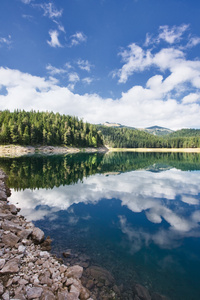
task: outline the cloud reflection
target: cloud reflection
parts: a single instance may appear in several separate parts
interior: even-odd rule
[[[133,251],[137,251],[144,244],[152,242],[164,248],[175,247],[180,243],[180,238],[192,236],[199,236],[198,229],[199,231],[200,213],[199,202],[200,188],[199,184],[200,180],[200,172],[183,172],[176,169],[173,169],[163,172],[154,173],[145,171],[136,171],[114,175],[105,176],[100,174],[84,178],[83,183],[79,182],[78,184],[74,185],[55,187],[51,190],[40,189],[38,190],[12,191],[11,202],[18,205],[22,209],[22,213],[29,220],[37,221],[45,217],[52,218],[55,212],[62,210],[71,210],[71,206],[78,203],[95,204],[102,199],[111,199],[115,198],[121,200],[121,205],[126,207],[135,213],[145,212],[146,218],[151,222],[157,224],[162,223],[164,219],[168,224],[168,229],[161,228],[153,234],[145,232],[144,229],[135,229],[128,225],[127,220],[122,216],[119,217],[120,221],[120,228],[134,244]],[[73,218],[71,222],[78,222],[78,218]]]

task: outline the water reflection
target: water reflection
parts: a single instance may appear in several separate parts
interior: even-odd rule
[[[177,246],[177,241],[184,237],[194,237],[199,236],[200,208],[199,206],[200,184],[200,172],[183,172],[174,168],[163,172],[154,173],[145,171],[135,171],[106,176],[102,174],[98,174],[84,179],[75,185],[70,185],[55,187],[51,190],[41,189],[33,191],[29,189],[22,191],[16,191],[12,190],[12,195],[11,200],[14,204],[19,203],[23,213],[28,220],[39,220],[45,217],[52,218],[55,213],[61,210],[67,210],[75,204],[81,203],[94,205],[103,199],[119,199],[121,202],[121,206],[125,206],[134,213],[139,213],[144,212],[149,222],[162,225],[164,221],[168,224],[168,228],[159,227],[156,233],[151,234],[137,229],[137,233],[127,225],[125,216],[119,216],[120,224],[122,231],[128,235],[131,241],[137,234],[137,239],[143,240],[147,243],[151,241],[160,246],[165,248]]]
[[[54,246],[61,252],[69,247],[83,251],[90,256],[94,264],[104,266],[113,272],[120,283],[130,285],[131,280],[139,281],[151,288],[164,293],[174,299],[199,299],[198,281],[200,277],[199,241],[200,231],[200,155],[196,154],[162,153],[113,153],[104,155],[92,154],[64,156],[27,157],[0,160],[0,164],[9,176],[9,184],[12,189],[11,202],[18,205],[28,220],[32,220],[55,240]],[[193,278],[194,273],[195,277],[189,288],[186,283]],[[190,297],[191,287],[193,291],[193,298]],[[172,289],[175,283],[177,287]]]

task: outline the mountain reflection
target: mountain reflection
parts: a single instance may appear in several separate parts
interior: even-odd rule
[[[144,213],[148,222],[157,225],[152,233],[146,228],[139,225],[134,228],[124,215],[118,215],[119,228],[127,237],[131,245],[131,252],[138,251],[144,244],[153,243],[163,248],[176,248],[184,237],[195,237],[199,236],[200,209],[199,205],[200,185],[200,171],[189,172],[190,169],[199,169],[199,155],[170,154],[154,154],[113,153],[109,155],[77,155],[53,157],[35,157],[16,159],[8,159],[0,164],[9,176],[9,185],[13,187],[11,200],[14,204],[18,203],[27,219],[35,221],[44,218],[55,219],[59,210],[69,210],[71,224],[79,222],[79,216],[73,213],[72,205],[81,203],[95,205],[103,199],[117,199],[121,201],[121,206],[126,207],[135,214]],[[87,215],[88,222],[92,216]],[[41,188],[33,191],[36,187]]]

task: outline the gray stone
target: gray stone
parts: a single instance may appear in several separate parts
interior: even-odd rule
[[[16,215],[19,210],[20,209],[16,209],[18,208],[13,204],[10,205],[10,210],[12,214]]]
[[[46,288],[43,292],[41,299],[42,300],[52,300],[57,299],[51,290],[47,289]]]
[[[147,288],[139,284],[136,284],[134,288],[135,292],[141,300],[151,300],[151,297]]]
[[[19,245],[18,250],[19,253],[25,253],[26,249],[27,248],[23,245]]]
[[[10,298],[9,291],[7,291],[2,295],[2,299],[5,300],[10,300]]]
[[[30,288],[27,288],[27,298],[29,299],[40,298],[42,294],[43,290],[41,287],[34,287]]]
[[[20,261],[18,258],[14,258],[12,259],[7,262],[6,263],[3,268],[4,269],[0,270],[0,274],[15,273],[19,271],[19,267]]]
[[[0,259],[0,268],[1,270],[4,266],[6,261],[4,260],[6,259]]]
[[[15,223],[11,221],[7,220],[4,220],[4,222],[2,222],[2,228],[4,231],[8,230],[14,232],[22,231],[21,230],[21,226],[19,226]]]
[[[0,220],[5,219],[7,220],[11,220],[12,219],[16,217],[14,215],[9,213],[10,214],[6,213],[0,213]]]
[[[0,294],[1,296],[4,292],[4,287],[2,283],[0,281]]]
[[[31,235],[32,231],[31,229],[27,230],[29,229],[24,229],[19,232],[17,234],[21,240],[26,239]]]
[[[67,290],[62,291],[58,292],[57,297],[58,300],[68,300],[69,299],[68,296],[69,294]]]
[[[68,270],[66,272],[67,277],[72,277],[80,279],[82,277],[83,269],[82,267],[78,265],[74,265],[74,266],[68,268]]]
[[[10,232],[9,233],[5,235],[5,233],[2,238],[2,242],[7,246],[11,247],[15,246],[18,242],[19,241],[19,237],[18,237],[14,234]]]
[[[44,232],[40,229],[36,227],[33,229],[32,236],[33,240],[37,243],[41,243],[44,239]]]

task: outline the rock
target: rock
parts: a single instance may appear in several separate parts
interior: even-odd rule
[[[168,300],[170,299],[166,297],[166,296],[158,294],[159,293],[153,293],[152,298],[152,300]]]
[[[50,251],[51,249],[51,245],[52,241],[49,236],[42,242],[41,246],[41,250],[46,251]]]
[[[10,212],[15,215],[16,215],[19,210],[20,209],[16,209],[18,208],[14,205],[12,203],[10,206]]]
[[[27,288],[26,293],[27,291],[27,298],[29,299],[40,298],[42,294],[43,290],[41,287],[32,287],[30,288],[31,287]]]
[[[50,256],[49,252],[45,251],[40,251],[40,256],[45,258],[49,258]]]
[[[53,285],[52,284],[52,279],[50,279],[50,273],[48,270],[46,271],[39,276],[39,282],[42,284],[47,284],[49,286]]]
[[[10,298],[9,291],[6,291],[2,296],[2,300],[10,300]]]
[[[2,242],[6,245],[10,247],[11,247],[15,246],[18,242],[19,241],[19,237],[18,237],[14,234],[10,232],[8,234],[4,234],[2,238]]]
[[[88,280],[86,287],[90,290],[91,289],[94,287],[94,281],[92,280]]]
[[[18,250],[19,253],[25,253],[26,249],[27,248],[23,245],[19,245]]]
[[[71,250],[70,249],[64,252],[63,253],[63,257],[67,258],[71,257]]]
[[[1,269],[0,274],[15,273],[19,271],[19,267],[20,261],[18,258],[14,258],[12,259],[7,262],[6,263],[2,270]]]
[[[25,239],[26,239],[32,234],[33,230],[29,229],[30,230],[24,229],[21,228],[21,231],[17,233],[18,237],[23,241]]]
[[[5,264],[6,260],[5,262],[5,259],[0,259],[0,269],[2,269]]]
[[[151,297],[147,288],[139,284],[137,284],[134,286],[134,290],[137,296],[142,300],[151,300]]]
[[[68,296],[69,294],[67,290],[63,290],[65,291],[59,291],[57,295],[57,299],[60,300],[68,300],[69,299]]]
[[[35,226],[32,233],[32,237],[35,243],[41,243],[44,239],[44,232],[40,229],[36,227]]]
[[[21,226],[19,226],[15,223],[11,221],[7,220],[4,220],[4,222],[2,222],[2,228],[4,231],[8,230],[14,232],[14,233],[17,232],[21,231]]]
[[[4,292],[4,287],[2,283],[0,281],[0,294],[1,296]]]
[[[74,265],[74,266],[68,268],[68,270],[66,272],[67,277],[72,277],[80,279],[82,277],[83,269],[82,267],[78,265]]]
[[[4,220],[10,220],[16,217],[14,215],[9,213],[10,214],[4,213],[0,213],[0,220],[6,219]]]
[[[23,293],[17,293],[19,294],[15,293],[15,298],[12,300],[26,300],[27,299]]]
[[[48,289],[44,289],[41,299],[42,300],[52,300],[56,299],[56,298],[52,291]]]
[[[86,300],[90,297],[90,293],[86,288],[82,287],[81,290],[80,295],[80,299],[82,300]]]
[[[91,266],[86,270],[86,274],[89,279],[93,280],[95,279],[98,283],[102,283],[103,285],[110,286],[114,283],[114,279],[110,272],[107,270],[100,267],[95,266]]]

